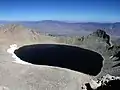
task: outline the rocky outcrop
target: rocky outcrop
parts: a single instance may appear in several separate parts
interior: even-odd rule
[[[104,41],[110,46],[111,45],[110,42],[110,37],[104,30],[98,29],[98,30],[89,35],[90,36],[98,37],[98,38],[103,40]]]
[[[96,86],[99,86],[96,88],[90,86],[92,85],[90,81],[90,83],[86,83],[85,85],[87,87],[83,90],[119,90],[120,88],[119,83],[120,85],[120,77],[110,76],[112,75],[107,74],[107,75],[102,77],[100,80],[96,81]]]
[[[78,43],[75,43],[81,47],[89,49],[97,52],[103,55],[107,54],[109,52],[107,51],[109,47],[110,48],[112,46],[111,42],[110,37],[104,30],[98,29],[98,30],[88,35],[89,36],[78,37],[76,41],[74,39],[74,41]]]

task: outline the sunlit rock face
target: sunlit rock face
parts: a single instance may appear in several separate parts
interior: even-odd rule
[[[63,45],[55,44],[38,44],[34,45],[29,45],[21,47],[20,48],[15,50],[14,52],[18,58],[19,57],[22,60],[29,63],[38,65],[42,65],[55,66],[69,69],[81,72],[87,74],[92,75],[96,75],[101,71],[103,59],[101,55],[95,52],[89,50],[74,46]]]

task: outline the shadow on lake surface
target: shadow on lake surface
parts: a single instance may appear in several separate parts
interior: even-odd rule
[[[55,44],[36,44],[34,45],[29,45],[21,47],[13,52],[17,55],[15,56],[17,56],[22,60],[33,64],[40,65],[44,65],[55,66],[69,69],[81,72],[87,74],[93,75],[97,75],[101,70],[103,62],[103,59],[101,55],[95,52],[89,50],[74,46],[63,45]]]

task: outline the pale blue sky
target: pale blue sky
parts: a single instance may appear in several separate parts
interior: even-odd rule
[[[11,21],[15,20],[28,21],[51,20],[73,21],[77,21],[94,22],[116,22],[120,21],[120,1],[118,0],[0,0],[0,20],[11,20]]]

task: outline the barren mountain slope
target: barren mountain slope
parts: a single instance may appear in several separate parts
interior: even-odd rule
[[[56,43],[56,42],[54,37],[47,36],[43,34],[30,30],[19,25],[8,25],[0,28],[0,89],[5,90],[81,90],[82,85],[86,82],[90,81],[91,76],[85,74],[72,71],[71,70],[54,67],[31,65],[24,65],[13,62],[14,60],[11,54],[7,53],[7,50],[11,44],[17,44],[19,47],[25,45],[40,43]]]
[[[91,78],[97,78],[92,76],[84,74],[80,72],[76,72],[69,70],[59,68],[44,66],[45,67],[41,66],[33,65],[35,66],[27,65],[22,65],[17,63],[11,62],[14,61],[14,60],[8,52],[7,54],[7,50],[11,44],[17,44],[19,48],[20,47],[27,45],[44,43],[61,44],[66,44],[73,45],[88,49],[96,52],[102,55],[104,59],[103,66],[101,73],[97,76],[99,77],[108,73],[109,74],[117,76],[120,76],[119,74],[120,70],[119,65],[115,67],[111,67],[119,63],[119,46],[114,45],[114,43],[111,43],[111,39],[109,35],[105,32],[102,30],[98,30],[95,32],[85,37],[81,37],[77,36],[75,37],[55,36],[48,34],[44,34],[36,31],[32,29],[27,28],[20,25],[10,24],[0,27],[0,28],[0,88],[4,88],[6,90],[82,90],[81,87],[84,83],[89,82]],[[109,57],[114,56],[114,59]],[[115,61],[115,59],[118,59],[118,61]]]

